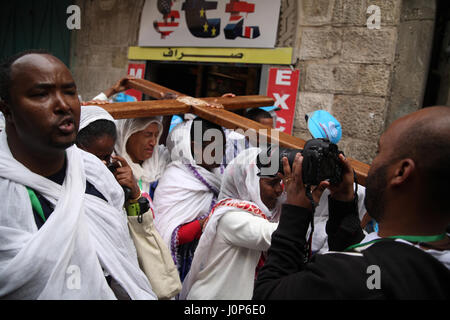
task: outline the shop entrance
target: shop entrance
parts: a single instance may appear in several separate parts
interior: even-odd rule
[[[166,87],[194,97],[215,97],[220,96],[226,93],[233,93],[237,95],[255,95],[259,94],[259,87],[261,72],[261,65],[242,65],[228,64],[206,63],[186,63],[158,62],[148,61],[146,69],[146,79]]]
[[[425,93],[423,106],[444,105],[450,106],[450,2],[447,0],[440,0],[437,2],[436,19],[433,46],[427,85]]]

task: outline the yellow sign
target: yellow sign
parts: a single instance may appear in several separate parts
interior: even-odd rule
[[[292,60],[292,48],[277,48],[271,49],[249,48],[213,48],[191,47],[173,47],[169,48],[159,47],[130,47],[128,55],[129,60],[145,60],[168,61],[212,62],[231,63],[261,64],[284,65],[290,65]]]

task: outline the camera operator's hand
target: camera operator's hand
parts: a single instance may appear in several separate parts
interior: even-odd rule
[[[287,198],[286,202],[287,204],[299,206],[307,209],[312,210],[311,202],[306,195],[306,190],[302,178],[302,166],[303,158],[300,153],[297,153],[291,169],[289,163],[288,159],[285,157],[282,158],[283,165],[284,175],[279,174],[283,180],[285,185],[285,189],[287,194]]]
[[[330,185],[331,184],[327,181],[323,181],[317,186],[313,187],[311,193],[312,193],[312,197],[317,206],[323,193]]]
[[[134,199],[139,197],[141,193],[140,189],[135,179],[131,168],[125,159],[119,156],[112,156],[111,158],[122,165],[116,169],[114,173],[114,176],[121,186],[131,188],[131,198]]]
[[[331,185],[328,187],[330,191],[331,197],[335,199],[335,200],[348,202],[353,200],[354,196],[354,174],[353,169],[350,163],[343,154],[339,154],[339,159],[343,166],[342,176],[342,180],[339,184],[335,185]]]

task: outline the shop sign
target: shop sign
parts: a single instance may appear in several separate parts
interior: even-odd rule
[[[140,79],[144,79],[145,75],[146,64],[145,62],[143,63],[129,63],[128,68],[128,72],[127,74],[135,77]],[[142,92],[139,91],[134,89],[130,89],[125,92],[128,95],[135,97],[137,101],[141,101],[142,99]]]
[[[281,0],[250,0],[246,1],[230,0],[207,1],[203,0],[181,0],[177,1],[165,0],[146,0],[142,13],[139,37],[139,46],[146,46],[181,47],[185,46],[194,47],[232,47],[273,48],[276,40]]]
[[[295,70],[283,68],[270,68],[269,73],[267,89],[267,96],[272,97],[275,101],[275,105],[280,110],[276,111],[277,119],[276,128],[285,133],[292,134],[298,90],[299,80],[299,70]]]

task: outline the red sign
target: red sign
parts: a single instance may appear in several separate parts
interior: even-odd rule
[[[270,68],[269,73],[267,89],[267,96],[271,97],[275,100],[275,104],[280,110],[276,111],[277,119],[276,128],[285,133],[292,134],[293,125],[299,82],[299,70],[284,69],[276,68]]]
[[[144,63],[129,63],[128,70],[128,74],[140,79],[144,79],[145,73],[146,64]],[[128,95],[135,97],[137,101],[141,101],[142,99],[142,92],[139,91],[134,89],[130,89],[125,92]]]

